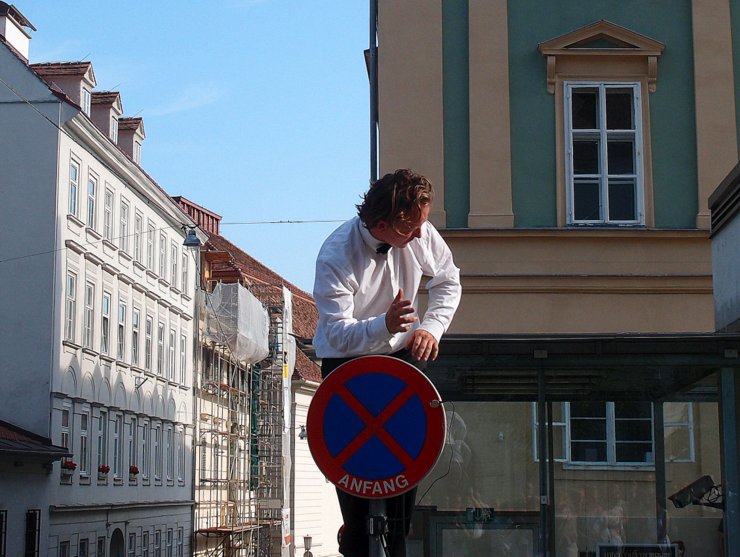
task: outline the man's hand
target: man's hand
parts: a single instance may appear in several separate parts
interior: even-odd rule
[[[387,329],[391,334],[406,332],[414,322],[418,319],[416,316],[410,317],[408,315],[415,312],[410,300],[403,299],[403,289],[399,289],[397,294],[385,315],[385,321]]]
[[[406,346],[407,349],[410,349],[413,357],[420,361],[427,361],[428,359],[435,360],[438,355],[438,344],[434,336],[424,329],[416,329],[413,333],[409,341]]]

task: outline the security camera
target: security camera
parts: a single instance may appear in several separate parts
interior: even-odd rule
[[[674,494],[668,497],[676,508],[682,508],[691,504],[702,504],[701,500],[706,495],[711,492],[715,485],[712,479],[709,475],[705,475],[680,490]]]

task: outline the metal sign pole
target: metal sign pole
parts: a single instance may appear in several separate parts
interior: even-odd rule
[[[385,499],[371,499],[369,503],[368,530],[369,557],[385,557],[385,553],[383,547],[383,541],[382,536],[387,532],[386,513],[386,508]]]

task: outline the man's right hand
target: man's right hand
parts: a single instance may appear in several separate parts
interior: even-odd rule
[[[405,332],[410,329],[410,325],[419,319],[415,316],[408,316],[416,311],[412,305],[411,300],[403,299],[403,289],[399,289],[397,294],[386,313],[385,320],[387,330],[392,334]]]

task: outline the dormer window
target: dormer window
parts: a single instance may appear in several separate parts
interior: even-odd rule
[[[86,115],[90,116],[91,110],[91,92],[88,88],[83,88],[82,95],[82,110]]]
[[[112,115],[110,125],[110,137],[113,142],[116,143],[118,142],[118,118],[114,115]]]
[[[135,141],[134,146],[134,162],[138,163],[139,165],[141,161],[142,149],[142,145],[140,141]]]

